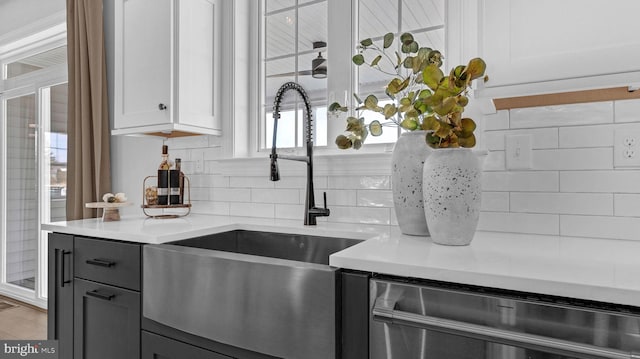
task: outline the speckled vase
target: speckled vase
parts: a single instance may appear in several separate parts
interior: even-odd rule
[[[437,149],[433,151],[426,161],[424,166],[423,189],[425,216],[433,242],[446,245],[468,245],[472,240],[478,224],[481,201],[481,177],[482,169],[480,160],[470,149],[462,148],[455,148],[451,149]]]
[[[429,231],[424,214],[423,197],[423,168],[426,159],[432,151],[425,142],[426,131],[421,131],[403,132],[394,146],[392,157],[392,190],[395,213],[401,233],[418,236],[429,236]]]

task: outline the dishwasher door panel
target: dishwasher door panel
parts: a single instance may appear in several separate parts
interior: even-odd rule
[[[622,313],[611,310],[594,309],[561,303],[494,294],[470,290],[403,283],[373,279],[371,283],[370,359],[484,359],[521,359],[612,358],[616,359],[631,358],[640,351],[640,317],[629,313]]]

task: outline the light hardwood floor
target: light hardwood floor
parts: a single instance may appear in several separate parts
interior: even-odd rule
[[[0,296],[0,340],[43,340],[47,338],[47,316],[46,311],[36,308],[30,306],[2,296]]]

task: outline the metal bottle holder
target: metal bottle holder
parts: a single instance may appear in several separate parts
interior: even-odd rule
[[[181,175],[184,185],[183,200],[183,204],[171,204],[167,205],[149,204],[149,199],[146,195],[147,184],[149,179],[155,179],[157,184],[157,176],[147,176],[143,181],[143,188],[142,192],[143,198],[141,207],[144,213],[147,217],[161,219],[177,218],[186,216],[190,213],[192,205],[190,195],[190,181],[187,176]],[[169,210],[173,213],[164,213]],[[148,186],[155,186],[155,184],[151,184]],[[154,212],[158,212],[161,214],[154,214]],[[175,213],[176,209],[180,213]]]

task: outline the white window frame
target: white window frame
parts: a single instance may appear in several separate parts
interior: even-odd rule
[[[49,87],[62,84],[67,82],[67,64],[62,64],[31,72],[5,80],[6,64],[59,47],[67,45],[65,16],[61,16],[62,22],[51,26],[51,19],[61,17],[56,15],[41,23],[46,29],[31,35],[16,39],[6,44],[0,43],[0,117],[6,124],[4,102],[9,99],[35,93],[36,101],[36,115],[38,124],[36,131],[41,132],[47,130],[46,125],[42,126],[44,118],[43,114],[44,108],[43,93],[45,97]],[[7,202],[3,201],[0,205],[0,294],[5,295],[42,308],[47,308],[47,234],[43,231],[38,231],[38,250],[36,270],[36,282],[34,291],[7,283],[5,269]],[[3,124],[0,128],[0,173],[6,173],[5,151],[6,133]],[[50,194],[39,190],[38,196],[39,210],[37,218],[38,226],[42,223],[43,218],[48,218],[49,209],[42,205],[44,197]],[[0,176],[0,197],[6,198],[6,182],[4,176]],[[43,181],[43,176],[45,161],[38,161],[37,176],[39,180]],[[45,140],[40,134],[36,145],[38,149],[44,148]],[[38,182],[39,188],[44,188],[42,182]],[[31,25],[30,30],[38,27]]]
[[[356,53],[355,45],[358,40],[358,0],[327,0],[328,8],[328,17],[333,22],[328,28],[327,40],[330,52],[328,59],[329,76],[327,86],[327,105],[336,101],[347,104],[350,109],[355,105],[352,94],[356,92],[358,72],[350,59]],[[243,143],[232,141],[229,145],[235,149],[233,157],[264,157],[269,149],[260,149],[261,136],[264,136],[264,121],[265,111],[262,105],[264,82],[264,70],[262,61],[265,48],[263,33],[265,27],[262,6],[254,6],[251,16],[246,17],[248,24],[255,24],[249,31],[253,50],[250,54],[249,73],[256,73],[255,80],[250,88],[257,89],[248,96],[250,103],[247,141]],[[451,64],[457,62],[467,53],[477,53],[478,34],[473,30],[477,28],[477,0],[446,0],[445,5],[445,46],[444,51]],[[334,138],[345,131],[345,118],[354,112],[340,114],[340,119],[330,118],[327,122],[327,146],[315,146],[314,153],[319,156],[390,153],[395,143],[373,144],[366,144],[359,150],[339,150],[334,143]],[[281,150],[296,154],[303,154],[303,148]]]

